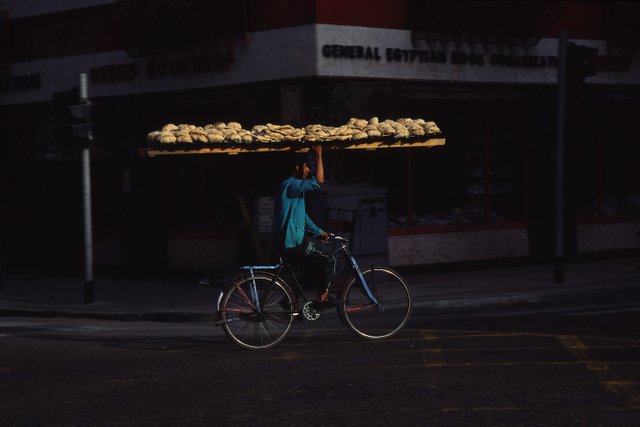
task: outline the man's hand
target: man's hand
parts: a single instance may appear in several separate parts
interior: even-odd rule
[[[317,237],[324,243],[325,243],[329,241],[329,236],[327,232],[325,231],[324,231]]]
[[[321,145],[317,145],[313,147],[316,155],[321,155],[322,153],[322,147]]]

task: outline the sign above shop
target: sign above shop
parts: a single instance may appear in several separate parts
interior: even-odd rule
[[[41,74],[38,72],[36,73],[5,76],[0,78],[0,93],[11,92],[20,92],[38,90],[41,88]]]
[[[458,41],[414,39],[410,31],[400,30],[330,25],[317,25],[318,74],[323,76],[402,79],[429,81],[446,81],[484,83],[555,84],[557,80],[558,58],[558,40],[554,38],[541,38],[535,44],[527,45],[490,44]],[[638,51],[612,51],[604,40],[580,40],[580,44],[598,49],[598,75],[591,78],[587,83],[610,84],[638,84],[636,70],[640,64],[637,60]]]
[[[167,57],[163,56],[154,56],[141,63],[131,62],[92,67],[89,74],[92,84],[108,84],[137,81],[142,68],[144,77],[150,80],[210,73],[228,69],[234,61],[233,52],[215,53],[193,55],[187,55]]]
[[[133,58],[124,51],[114,51],[69,57],[49,58],[12,64],[10,72],[0,77],[0,105],[47,101],[52,93],[72,86],[78,73],[88,73],[96,97],[177,91],[314,77],[345,79],[385,79],[397,81],[447,82],[515,84],[557,84],[558,40],[554,38],[543,38],[531,46],[486,45],[466,42],[414,40],[410,31],[390,29],[321,24],[315,24],[250,33],[242,43],[232,47],[214,46],[207,50],[150,55],[143,58]],[[598,74],[588,78],[587,83],[610,85],[640,85],[640,50],[613,51],[604,40],[574,40],[579,44],[598,49]]]
[[[339,59],[385,61],[390,62],[417,63],[448,63],[456,65],[483,66],[487,64],[498,66],[515,67],[557,67],[558,61],[557,56],[536,55],[500,54],[496,53],[492,54],[479,53],[457,50],[451,51],[390,48],[383,48],[376,46],[326,44],[322,46],[322,57]],[[379,54],[384,51],[384,55]]]

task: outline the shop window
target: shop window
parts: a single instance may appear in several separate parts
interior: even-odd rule
[[[167,160],[164,176],[166,190],[165,194],[168,229],[172,235],[203,237],[208,236],[219,236],[228,237],[247,227],[243,212],[245,208],[250,217],[254,215],[253,208],[258,198],[273,196],[279,184],[287,175],[286,158],[270,153],[230,156],[224,155],[175,157]]]
[[[584,219],[613,219],[617,217],[640,216],[640,170],[637,165],[640,154],[640,147],[637,143],[634,121],[640,112],[640,108],[629,101],[610,101],[608,108],[604,108],[597,121],[592,120],[591,132],[582,132],[578,147],[580,172],[575,187],[578,194],[583,196],[577,201],[578,215]]]
[[[457,230],[467,227],[491,228],[515,225],[520,226],[525,217],[525,139],[524,122],[528,119],[517,106],[509,105],[503,108],[492,104],[475,105],[471,102],[447,108],[444,103],[437,122],[444,131],[448,145],[431,149],[379,154],[375,177],[377,184],[388,186],[389,228],[418,228],[418,232]]]

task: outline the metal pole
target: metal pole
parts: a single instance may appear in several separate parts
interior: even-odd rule
[[[565,129],[566,107],[566,90],[567,44],[568,38],[566,30],[561,30],[558,42],[558,82],[557,105],[556,148],[556,176],[555,221],[555,246],[554,269],[554,283],[564,283],[564,208],[565,164]]]
[[[84,303],[94,303],[93,253],[92,222],[91,199],[90,153],[89,145],[93,139],[92,131],[89,129],[87,138],[88,142],[86,146],[82,148],[82,182],[83,186],[84,246]],[[87,74],[81,73],[79,78],[80,100],[80,104],[89,104]]]

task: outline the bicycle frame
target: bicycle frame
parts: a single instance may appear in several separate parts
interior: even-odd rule
[[[258,315],[262,312],[259,296],[256,289],[255,276],[255,271],[275,271],[272,281],[273,284],[279,278],[282,271],[285,267],[284,263],[281,258],[279,263],[274,265],[250,265],[238,267],[240,270],[247,271],[251,279],[251,294],[252,299],[255,304]],[[362,274],[361,270],[355,258],[348,248],[348,240],[338,236],[332,235],[340,244],[340,249],[337,251],[343,251],[349,260],[353,272],[367,296],[374,305],[378,306],[379,302],[373,294]],[[304,294],[302,286],[294,272],[291,270],[291,274],[294,279],[299,294],[306,302],[308,301]],[[223,290],[219,295],[217,303],[217,309],[220,310],[220,306],[224,292]]]
[[[239,271],[240,270],[248,271],[251,279],[251,295],[254,303],[259,314],[261,313],[261,308],[258,294],[256,289],[255,276],[255,270],[261,271],[266,270],[278,270],[272,282],[273,283],[278,277],[283,267],[283,263],[279,262],[278,264],[274,265],[251,265],[243,266],[239,267]],[[217,305],[217,309],[219,312],[221,302],[224,295],[225,290],[223,289],[220,293],[218,297]]]
[[[365,291],[368,297],[374,305],[379,305],[378,301],[373,294],[362,274],[360,267],[355,258],[351,253],[348,247],[348,240],[340,238],[339,241],[341,246],[341,250],[346,254],[350,262],[355,275],[359,280],[361,286]]]

